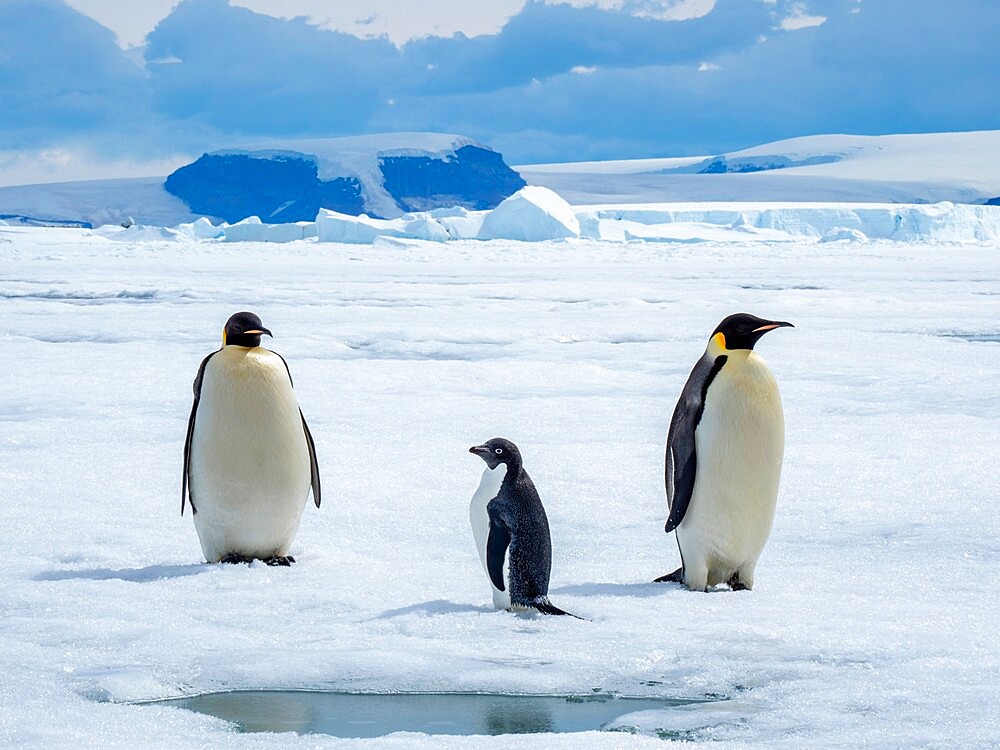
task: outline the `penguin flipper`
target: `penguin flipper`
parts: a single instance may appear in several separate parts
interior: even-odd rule
[[[191,452],[194,430],[204,374],[209,359],[219,350],[203,358],[193,383],[193,402],[188,422],[184,451],[182,486],[181,511],[183,517],[185,502],[190,503],[193,513],[198,513],[191,495],[189,483]]]
[[[310,480],[313,498],[316,507],[319,508],[321,503],[321,490],[319,470],[313,438],[300,407],[299,410],[303,428],[307,443],[310,460]],[[285,366],[289,378],[289,382],[294,390],[294,382],[287,361],[278,353],[274,352],[279,358]]]
[[[696,476],[697,462],[695,432],[704,411],[705,399],[709,386],[729,358],[724,354],[713,359],[706,354],[696,364],[689,377],[674,410],[668,434],[665,462],[665,482],[669,513],[664,532],[670,533],[681,523],[687,511],[692,495]]]
[[[316,507],[319,508],[321,501],[321,489],[319,469],[314,442],[300,407],[300,417],[308,448],[310,463],[310,480],[313,498]]]
[[[500,591],[506,591],[503,571],[506,554],[511,538],[509,531],[504,525],[495,518],[491,517],[487,545],[487,568],[491,581],[496,589]]]

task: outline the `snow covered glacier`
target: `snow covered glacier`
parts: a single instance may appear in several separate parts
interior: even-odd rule
[[[323,208],[350,215],[367,214],[381,218],[394,218],[405,212],[456,206],[478,210],[492,208],[527,183],[504,162],[502,155],[465,137],[441,134],[403,133],[284,142],[277,148],[242,149],[211,152],[172,173],[165,181],[165,190],[184,201],[193,213],[234,222],[256,215],[268,223],[312,221]]]

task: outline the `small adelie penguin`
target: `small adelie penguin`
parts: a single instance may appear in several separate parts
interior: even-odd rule
[[[295,559],[286,554],[295,536],[311,488],[316,507],[321,503],[320,477],[313,440],[296,400],[290,372],[283,357],[260,346],[262,334],[272,335],[255,313],[239,312],[229,318],[223,332],[223,347],[203,359],[193,385],[194,397],[185,444],[181,515],[186,501],[190,503],[198,536],[207,561],[236,563],[260,559],[271,565],[289,565]]]
[[[494,604],[497,609],[513,610],[533,608],[544,614],[557,615],[570,614],[552,605],[547,596],[551,565],[551,539],[546,515],[535,487],[523,467],[520,453],[516,445],[506,439],[494,438],[481,445],[471,447],[469,452],[480,456],[487,464],[479,487],[470,503],[470,518],[480,558],[491,582]]]
[[[706,351],[690,374],[673,413],[667,440],[665,477],[669,514],[664,531],[675,531],[683,567],[656,580],[682,582],[691,590],[704,590],[725,581],[733,590],[752,589],[756,562],[766,542],[772,525],[783,456],[784,428],[782,408],[777,383],[762,358],[753,351],[754,344],[768,331],[793,325],[742,313],[727,316],[712,333]]]

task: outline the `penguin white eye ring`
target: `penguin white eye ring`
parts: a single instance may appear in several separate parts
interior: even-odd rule
[[[496,455],[497,453],[498,455],[503,453],[503,449],[501,448],[496,448],[495,451]]]

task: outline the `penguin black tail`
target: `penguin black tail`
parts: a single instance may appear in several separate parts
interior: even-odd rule
[[[684,571],[683,566],[674,571],[654,579],[653,583],[684,583],[684,577],[683,575]]]
[[[549,615],[564,615],[583,620],[586,619],[568,612],[561,609],[552,604],[546,596],[538,596],[530,602],[530,606],[542,614]]]

